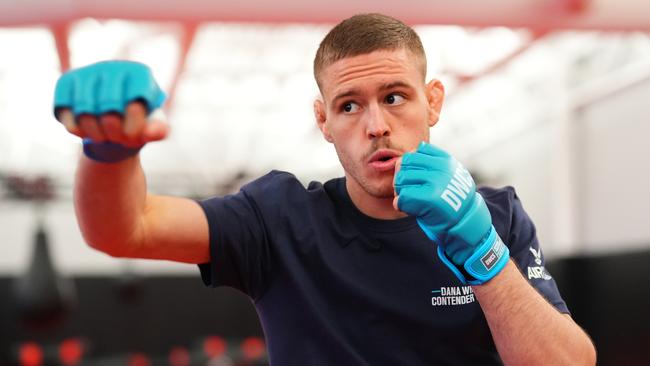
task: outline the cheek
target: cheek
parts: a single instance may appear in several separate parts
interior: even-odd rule
[[[392,131],[401,137],[394,136],[404,142],[405,147],[408,149],[415,148],[419,142],[424,141],[428,142],[429,138],[429,129],[430,129],[427,111],[420,108],[414,108],[403,114],[398,119],[400,127],[398,131]]]
[[[405,109],[398,120],[402,121],[403,127],[410,129],[428,129],[429,123],[429,114],[428,109],[419,107],[414,107],[406,110]]]
[[[343,116],[331,121],[330,126],[330,135],[334,141],[334,142],[344,144],[350,144],[352,139],[353,140],[358,133],[359,123],[350,116]]]
[[[340,144],[334,144],[337,156],[342,166],[345,171],[356,171],[355,163],[355,159],[353,157],[353,153],[349,150],[349,146],[344,146]]]

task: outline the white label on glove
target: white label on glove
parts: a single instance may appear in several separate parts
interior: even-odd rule
[[[468,171],[459,163],[454,174],[454,176],[448,184],[446,188],[443,192],[440,197],[451,206],[456,213],[462,206],[463,200],[465,200],[473,185],[473,181]]]

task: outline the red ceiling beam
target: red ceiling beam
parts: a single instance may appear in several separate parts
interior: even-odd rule
[[[579,16],[587,11],[593,2],[593,0],[547,0],[544,9],[543,7],[544,12],[543,16],[551,18],[561,16]]]
[[[70,57],[70,53],[68,41],[70,25],[69,23],[61,23],[50,26],[50,30],[54,38],[55,44],[57,51],[59,59],[60,65],[60,69],[62,73],[70,69],[71,64]]]
[[[545,31],[533,32],[532,38],[512,52],[504,57],[500,60],[492,64],[486,68],[474,74],[466,75],[455,74],[453,75],[458,81],[457,87],[460,89],[462,87],[466,84],[486,76],[497,71],[509,63],[527,50],[538,40],[549,33]]]
[[[189,22],[210,22],[319,23],[335,23],[355,13],[370,12],[382,12],[396,17],[410,24],[438,24],[480,27],[499,26],[519,28],[559,30],[568,29],[618,31],[650,31],[650,2],[642,0],[474,0],[408,0],[392,1],[359,0],[355,1],[343,0],[314,1],[286,0],[265,1],[247,0],[224,2],[209,0],[162,1],[158,0],[144,0],[125,3],[107,0],[32,0],[25,2],[0,2],[0,26],[13,26],[47,24],[55,22],[69,22],[86,17],[102,19],[121,19]]]
[[[564,6],[566,11],[572,14],[584,13],[589,7],[591,5],[592,1],[593,0],[563,0]]]
[[[185,23],[183,27],[183,34],[180,40],[180,51],[178,60],[168,95],[169,97],[165,105],[167,111],[171,110],[174,102],[178,84],[186,63],[189,52],[193,44],[199,25],[199,23]]]

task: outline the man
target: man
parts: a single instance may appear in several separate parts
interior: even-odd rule
[[[144,144],[165,138],[168,128],[158,121],[147,122],[147,113],[162,103],[161,93],[144,65],[125,62],[100,63],[64,74],[56,87],[55,113],[70,132],[86,138],[76,180],[75,201],[81,232],[92,246],[116,257],[165,259],[199,264],[204,282],[211,286],[232,286],[253,299],[264,327],[272,365],[358,365],[507,364],[595,364],[595,351],[587,335],[572,321],[551,277],[545,271],[534,228],[512,189],[476,189],[470,174],[449,154],[429,144],[429,129],[437,124],[445,90],[437,79],[425,84],[426,61],[420,40],[412,29],[392,18],[374,13],[350,18],[334,27],[319,46],[313,69],[323,98],[313,103],[317,123],[325,139],[334,144],[346,177],[304,187],[291,174],[275,171],[247,185],[236,195],[199,201],[148,194],[137,153]],[[541,276],[524,277],[516,266],[540,268]]]

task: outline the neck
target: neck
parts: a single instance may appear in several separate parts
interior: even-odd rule
[[[346,188],[349,196],[353,203],[363,214],[376,219],[388,220],[401,218],[407,216],[407,214],[397,210],[393,206],[393,196],[385,198],[379,198],[369,194],[352,179],[350,177],[346,177]]]

